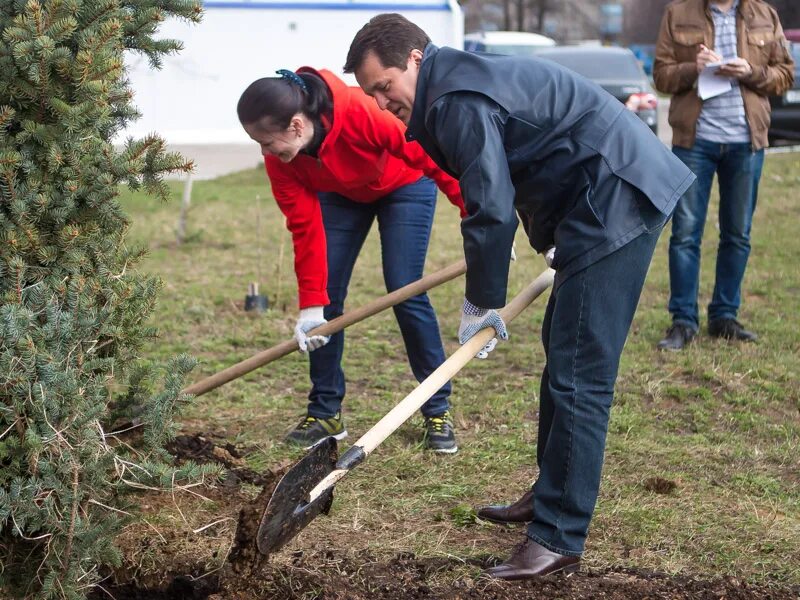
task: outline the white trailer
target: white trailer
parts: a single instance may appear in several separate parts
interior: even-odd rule
[[[456,0],[395,0],[385,3],[357,0],[316,0],[312,2],[294,2],[263,0],[212,0],[204,4],[204,21],[197,26],[177,20],[167,20],[161,28],[161,37],[180,39],[185,47],[178,55],[166,57],[161,71],[152,71],[145,57],[132,54],[126,57],[130,81],[135,94],[134,102],[143,116],[126,130],[122,137],[139,137],[156,131],[170,144],[233,144],[250,141],[239,125],[236,113],[236,104],[241,93],[249,83],[260,77],[271,76],[280,68],[294,69],[304,65],[328,69],[340,75],[349,46],[355,34],[373,15],[396,11],[421,26],[436,45],[463,48],[464,24],[463,14]],[[354,77],[346,75],[345,80],[355,85]]]

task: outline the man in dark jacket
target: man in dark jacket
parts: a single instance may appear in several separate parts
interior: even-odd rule
[[[366,92],[408,125],[407,138],[416,140],[443,169],[459,179],[468,216],[461,221],[467,267],[466,291],[459,337],[462,344],[484,326],[493,326],[502,340],[508,335],[496,309],[506,302],[509,257],[519,215],[533,248],[544,254],[557,274],[546,311],[542,334],[546,362],[541,381],[537,459],[540,474],[532,489],[512,506],[485,508],[478,514],[499,522],[529,522],[526,540],[507,562],[488,570],[494,578],[520,579],[578,568],[598,492],[611,402],[620,358],[659,233],[681,195],[695,179],[691,172],[656,139],[646,125],[598,86],[564,68],[544,60],[473,54],[434,46],[422,30],[399,15],[381,15],[372,19],[354,38],[345,66]]]

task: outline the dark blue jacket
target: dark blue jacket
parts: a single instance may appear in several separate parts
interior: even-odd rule
[[[696,177],[657,139],[642,121],[597,85],[552,62],[540,59],[468,53],[429,44],[424,52],[407,137],[418,141],[439,166],[459,180],[468,216],[461,221],[467,267],[466,297],[474,304],[492,309],[505,304],[510,251],[520,215],[532,246],[540,253],[553,244],[557,247],[554,265],[562,278],[592,264],[668,218],[682,194]],[[643,194],[597,194],[593,191],[612,188],[610,179],[622,179]]]

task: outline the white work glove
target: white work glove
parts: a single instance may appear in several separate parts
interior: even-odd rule
[[[330,336],[307,336],[308,332],[328,322],[323,316],[323,306],[313,306],[301,309],[294,330],[294,338],[298,344],[300,352],[304,353],[313,351],[327,344],[330,340]]]
[[[544,259],[548,268],[551,268],[555,253],[555,247],[551,246],[543,253]]]
[[[458,332],[460,344],[464,344],[478,332],[487,327],[493,327],[500,339],[505,340],[509,339],[505,324],[497,311],[492,309],[483,309],[472,304],[465,298],[462,310],[461,321]],[[494,349],[497,343],[497,338],[493,338],[476,354],[476,358],[483,359],[487,358],[489,353]]]

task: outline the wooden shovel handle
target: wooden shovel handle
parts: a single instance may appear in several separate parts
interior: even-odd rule
[[[362,453],[359,462],[368,455],[412,415],[434,394],[469,362],[496,334],[494,328],[488,327],[480,331],[463,345],[357,441],[352,446],[361,448]],[[544,291],[552,284],[555,273],[552,269],[547,269],[521,292],[499,312],[505,323],[509,323],[516,317]],[[345,475],[352,467],[335,469],[309,493],[309,502],[312,502]]]
[[[451,280],[465,273],[466,269],[465,261],[461,260],[453,264],[394,291],[352,311],[347,312],[309,332],[309,336],[320,335],[329,336],[384,310]],[[292,339],[280,343],[249,358],[195,383],[182,390],[182,393],[198,396],[223,385],[296,350],[298,345],[296,340]]]

